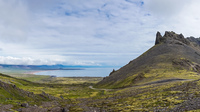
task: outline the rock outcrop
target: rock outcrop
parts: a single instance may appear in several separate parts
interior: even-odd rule
[[[157,32],[156,37],[155,45],[162,43],[174,44],[178,44],[183,45],[184,44],[189,45],[190,44],[189,40],[185,39],[183,35],[181,34],[176,34],[175,32],[171,31],[166,31],[164,35],[165,36],[161,36],[160,32]]]
[[[200,36],[199,38],[195,38],[192,36],[188,37],[187,36],[187,40],[189,40],[194,46],[195,47],[200,47]]]
[[[157,32],[156,37],[155,45],[160,44],[163,40],[164,39],[160,33],[161,32]]]

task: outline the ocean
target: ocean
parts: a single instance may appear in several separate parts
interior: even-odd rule
[[[33,74],[40,75],[47,75],[59,77],[104,77],[109,76],[110,72],[112,72],[114,68],[83,68],[85,69],[77,70],[57,70],[47,71],[43,71],[35,73]],[[116,67],[115,70],[117,70]]]

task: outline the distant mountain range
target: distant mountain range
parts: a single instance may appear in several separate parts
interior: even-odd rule
[[[71,66],[57,65],[10,65],[0,64],[0,68],[9,69],[17,69],[32,70],[61,70],[76,69],[80,69],[83,67],[79,66]]]
[[[0,68],[9,69],[17,69],[32,70],[70,70],[68,69],[73,70],[82,69],[87,66],[72,66],[58,65],[10,65],[0,64]]]
[[[112,67],[110,66],[88,66],[84,65],[86,66],[82,65],[63,65],[59,64],[55,65],[14,65],[0,64],[0,70],[1,68],[4,69],[16,69],[31,70],[78,70],[86,68],[95,68],[108,67]]]

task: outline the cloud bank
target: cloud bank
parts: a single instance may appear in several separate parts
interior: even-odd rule
[[[192,0],[188,1],[184,0],[122,0],[118,1],[114,0],[102,0],[98,1],[90,0],[29,0],[8,0],[10,1],[0,0],[0,51],[1,55],[0,62],[2,64],[59,64],[104,65],[112,65],[121,66],[140,55],[142,53],[154,45],[155,35],[157,31],[164,33],[164,31],[174,31],[178,33],[182,33],[186,36],[192,36],[199,37],[200,35],[199,29],[200,15],[198,14],[200,1],[196,0]]]

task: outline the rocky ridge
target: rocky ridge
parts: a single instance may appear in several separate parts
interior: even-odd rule
[[[162,36],[158,31],[156,35],[155,45],[147,51],[137,58],[129,62],[129,63],[118,70],[111,73],[113,75],[111,75],[107,77],[96,85],[96,87],[113,88],[119,88],[134,85],[141,82],[142,81],[146,80],[145,74],[147,74],[152,73],[153,69],[161,69],[159,70],[167,69],[165,70],[169,71],[172,69],[177,68],[175,69],[178,70],[184,70],[196,72],[200,72],[200,54],[199,39],[191,38],[193,37],[186,38],[181,34],[176,34],[175,32],[171,31],[166,31],[164,35]],[[148,81],[154,80],[149,78]],[[145,75],[140,75],[143,74]]]
[[[155,45],[160,44],[163,42],[163,43],[174,44],[172,43],[177,44],[184,45],[182,44],[190,45],[190,43],[188,39],[184,38],[185,37],[181,34],[176,34],[175,32],[171,31],[172,32],[166,31],[163,37],[160,33],[161,32],[157,32],[156,37]]]

